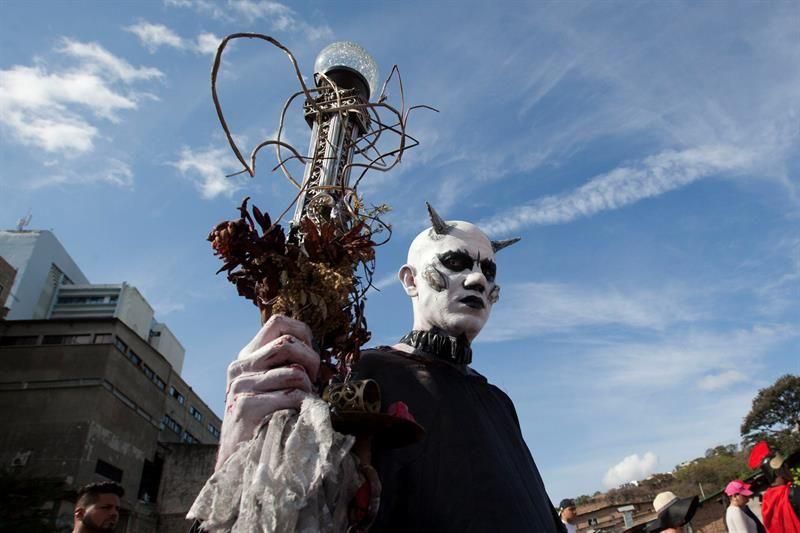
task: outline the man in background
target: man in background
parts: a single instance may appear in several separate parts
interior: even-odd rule
[[[74,512],[74,522],[73,533],[103,533],[112,532],[116,526],[119,519],[120,500],[124,493],[123,487],[113,482],[104,482],[85,485],[78,490],[78,498]]]
[[[576,533],[576,522],[577,514],[575,502],[571,499],[563,499],[559,505],[559,516],[566,529],[567,533]]]

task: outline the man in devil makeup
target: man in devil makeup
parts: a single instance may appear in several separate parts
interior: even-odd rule
[[[800,533],[800,488],[793,481],[793,477],[786,459],[778,452],[771,450],[764,440],[755,445],[750,454],[748,464],[751,469],[760,468],[770,486],[764,493],[762,497],[762,515],[764,525],[768,533]]]
[[[393,450],[373,445],[372,460],[382,485],[379,511],[371,530],[377,532],[560,532],[564,529],[550,501],[537,468],[523,438],[514,406],[508,396],[468,366],[472,360],[472,343],[486,323],[499,294],[495,253],[518,240],[492,241],[475,225],[461,221],[444,222],[429,205],[432,227],[419,234],[411,244],[406,264],[399,271],[400,283],[412,302],[414,317],[411,331],[393,346],[363,351],[356,371],[359,378],[375,380],[380,386],[383,409],[396,402],[404,402],[426,433],[418,443]],[[298,407],[310,393],[319,369],[319,358],[313,349],[307,325],[282,316],[272,316],[229,368],[227,400],[217,465],[218,469],[241,443],[251,437],[262,419],[277,410]]]

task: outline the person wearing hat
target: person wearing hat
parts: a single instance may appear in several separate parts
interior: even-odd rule
[[[566,498],[561,501],[559,505],[559,515],[567,533],[576,533],[576,524],[575,524],[577,516],[576,505],[573,499]]]
[[[740,480],[734,480],[729,482],[725,489],[725,493],[730,499],[730,504],[726,511],[726,524],[729,532],[734,533],[765,533],[764,527],[747,505],[753,493],[750,489],[750,485]]]
[[[657,518],[647,523],[645,531],[648,533],[655,533],[659,532],[670,533],[684,533],[683,526],[689,523],[696,512],[700,499],[696,496],[684,498],[678,498],[673,492],[667,491],[658,494],[653,501],[653,507],[658,515]]]
[[[793,484],[793,478],[785,459],[779,452],[771,450],[764,440],[755,445],[749,457],[748,464],[751,469],[760,468],[771,485],[763,494],[762,505],[762,514],[767,533],[800,533],[800,487]]]

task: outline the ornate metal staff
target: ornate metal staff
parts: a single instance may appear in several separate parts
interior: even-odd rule
[[[378,68],[373,58],[360,46],[351,42],[336,42],[323,49],[315,61],[314,88],[306,87],[295,58],[285,46],[267,35],[240,33],[225,37],[218,49],[212,71],[212,94],[218,116],[231,148],[245,169],[235,174],[246,172],[254,176],[257,151],[266,146],[276,147],[277,167],[298,190],[294,215],[287,234],[279,224],[291,205],[274,221],[255,206],[248,210],[248,198],[241,204],[239,220],[220,222],[208,236],[217,255],[224,261],[222,269],[241,294],[259,306],[263,321],[277,312],[302,320],[310,326],[323,361],[331,371],[322,376],[322,387],[335,375],[347,384],[361,346],[370,339],[364,314],[364,295],[371,285],[376,247],[389,239],[376,242],[375,235],[392,231],[380,218],[389,208],[383,204],[367,209],[356,187],[369,170],[387,171],[399,163],[405,150],[419,143],[405,132],[409,113],[420,105],[405,109],[402,83],[396,65],[377,94]],[[249,164],[242,155],[228,128],[217,92],[217,78],[224,49],[231,40],[242,38],[264,40],[284,51],[289,57],[301,88],[287,100],[280,117],[277,138],[260,143],[252,151]],[[312,133],[307,157],[281,139],[285,115],[292,102],[299,96],[304,96],[303,111]],[[386,86],[396,74],[401,100],[400,111],[386,103]],[[292,176],[286,164],[293,159],[305,163],[304,176],[300,183]],[[370,387],[361,387],[358,396],[374,410],[375,402]],[[352,396],[348,391],[326,396],[335,404]],[[395,143],[387,151],[385,136],[394,136]]]
[[[399,404],[391,406],[387,413],[380,413],[380,390],[375,382],[351,377],[361,346],[370,339],[364,314],[365,294],[371,285],[376,247],[388,241],[392,229],[380,219],[389,207],[382,205],[367,208],[356,188],[368,171],[387,171],[399,163],[405,150],[419,143],[405,131],[410,111],[421,106],[406,109],[399,71],[394,66],[378,94],[377,90],[378,70],[374,60],[358,44],[347,42],[334,43],[323,50],[315,62],[314,88],[307,88],[293,54],[277,40],[263,34],[241,33],[225,37],[217,51],[211,77],[212,95],[218,117],[232,149],[245,172],[254,177],[257,153],[265,146],[275,147],[278,168],[298,190],[293,202],[274,220],[255,206],[248,207],[248,197],[241,203],[239,219],[219,223],[208,236],[216,254],[225,262],[218,272],[225,272],[240,294],[258,305],[263,322],[277,312],[308,323],[323,364],[317,386],[330,405],[332,426],[340,432],[357,435],[352,450],[359,458],[359,469],[367,481],[358,490],[350,523],[360,530],[368,528],[377,511],[380,486],[376,471],[370,466],[370,441],[375,434],[388,446],[401,446],[421,438],[422,430]],[[226,45],[235,39],[254,39],[265,41],[286,52],[293,66],[301,90],[288,98],[280,117],[277,138],[259,143],[252,151],[248,163],[241,153],[227,125],[217,91],[217,77]],[[303,96],[303,112],[312,132],[308,153],[305,157],[282,139],[284,118],[293,100]],[[386,87],[395,74],[401,102],[399,110],[386,103]],[[207,484],[194,506],[203,510],[206,496],[229,485]],[[298,182],[287,167],[291,161],[304,163],[304,178]],[[288,232],[283,231],[280,222],[296,203]],[[375,237],[383,232],[387,234],[380,243]]]

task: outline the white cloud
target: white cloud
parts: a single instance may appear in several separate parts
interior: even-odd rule
[[[82,60],[82,70],[88,70],[92,72],[102,71],[126,83],[163,78],[164,74],[156,68],[150,67],[134,67],[123,59],[113,55],[97,43],[84,43],[65,38],[62,45],[57,51]]]
[[[134,184],[134,175],[128,163],[114,158],[110,158],[95,164],[101,169],[90,171],[78,171],[60,168],[56,165],[48,165],[52,170],[33,180],[29,184],[29,188],[36,189],[60,185],[70,185],[103,183],[126,189],[132,188]]]
[[[530,204],[504,210],[504,214],[478,223],[487,233],[500,234],[512,232],[527,226],[563,223],[611,209],[617,209],[644,199],[657,196],[704,178],[723,172],[741,172],[751,168],[757,158],[753,151],[734,146],[722,145],[713,145],[679,151],[668,150],[646,158],[636,165],[619,167],[607,173],[596,176],[583,185],[569,193],[541,198]]]
[[[90,152],[99,133],[98,125],[92,121],[92,115],[116,123],[120,121],[120,112],[136,109],[141,95],[131,93],[128,88],[131,83],[156,79],[164,75],[157,69],[133,66],[94,43],[83,43],[65,38],[58,51],[78,60],[78,66],[52,71],[43,65],[31,66],[16,65],[0,72],[0,122],[15,140],[22,144],[69,156]]]
[[[789,37],[794,29],[780,10],[758,12],[759,21],[746,31],[730,24],[710,41],[689,27],[718,23],[719,15],[713,8],[693,12],[691,25],[676,19],[652,33],[637,12],[613,15],[598,7],[597,14],[614,20],[606,25],[587,24],[594,9],[541,10],[527,20],[538,30],[501,49],[479,39],[474,43],[463,37],[456,46],[464,50],[475,73],[469,85],[453,88],[447,80],[456,78],[466,65],[458,60],[441,65],[442,72],[423,81],[423,94],[448,94],[448,101],[459,103],[448,109],[448,123],[459,128],[482,120],[481,109],[503,126],[494,130],[489,123],[471,138],[447,133],[440,149],[445,152],[466,151],[473,165],[461,167],[465,184],[451,193],[455,204],[476,204],[483,188],[493,197],[498,186],[480,183],[479,160],[489,153],[499,161],[495,178],[514,180],[515,208],[506,222],[507,207],[488,221],[496,233],[543,224],[562,224],[658,196],[701,179],[716,176],[747,180],[772,179],[796,197],[799,183],[791,171],[800,134],[798,122],[800,70],[794,68],[799,49]],[[597,161],[597,150],[606,151],[616,169],[602,176],[562,174],[564,167],[581,168],[577,161]],[[717,161],[685,160],[684,155],[721,148],[735,157],[731,164],[717,165]],[[484,99],[501,78],[504,90],[495,107]],[[522,179],[530,182],[530,190],[557,190],[533,196],[518,186]],[[666,43],[680,35],[681,53]],[[661,169],[664,180],[653,174],[666,159],[670,167]],[[736,151],[753,157],[752,165],[740,160]],[[571,183],[568,188],[557,189],[560,176]],[[453,174],[452,167],[442,166],[442,176]],[[485,68],[501,57],[501,68]],[[688,51],[701,47],[708,53],[698,55]],[[638,29],[620,33],[619,27]],[[517,120],[501,120],[512,113]],[[584,187],[572,185],[577,177]]]
[[[196,51],[202,54],[214,55],[222,39],[214,34],[212,33],[202,33],[196,37],[195,47]]]
[[[555,283],[532,283],[503,284],[499,303],[493,308],[493,316],[479,340],[483,342],[504,341],[551,333],[560,333],[583,327],[600,326],[622,326],[631,328],[660,331],[675,324],[702,319],[705,315],[702,305],[694,301],[696,294],[680,289],[645,290],[625,291],[612,288],[578,287]],[[660,303],[656,307],[653,302]]]
[[[378,279],[374,279],[372,284],[375,288],[379,290],[383,290],[399,282],[398,276],[396,272],[387,274],[382,277]]]
[[[707,375],[698,381],[698,386],[701,390],[710,391],[715,391],[727,388],[734,384],[742,382],[747,380],[747,377],[740,371],[731,369],[726,371]]]
[[[108,81],[95,74],[84,72],[70,72],[50,74],[40,67],[15,66],[8,70],[0,72],[0,100],[9,112],[16,110],[23,112],[45,111],[67,114],[67,106],[75,104],[113,122],[118,120],[116,113],[119,110],[128,110],[136,108],[136,101],[113,90]]]
[[[210,148],[202,150],[194,150],[188,147],[183,147],[180,153],[179,159],[171,164],[193,183],[204,199],[212,199],[221,195],[229,197],[242,188],[246,178],[239,176],[227,178],[226,175],[238,169],[235,166],[236,161],[232,158],[227,148]]]
[[[295,15],[292,9],[283,4],[266,0],[233,0],[228,3],[229,7],[235,12],[247,20],[258,20],[260,19],[269,20],[273,29],[284,31],[292,28],[295,23]]]
[[[595,375],[602,375],[601,386],[618,390],[621,386],[626,389],[643,388],[653,390],[665,389],[687,383],[699,382],[704,376],[736,370],[744,375],[756,375],[764,356],[774,347],[798,335],[796,328],[777,325],[756,325],[747,329],[737,329],[719,332],[670,331],[668,337],[647,342],[613,342],[592,351],[587,366]]]
[[[32,113],[23,113],[7,107],[7,101],[0,96],[0,122],[9,129],[18,142],[27,145],[41,148],[48,152],[61,152],[67,155],[91,151],[94,145],[93,141],[98,131],[94,126],[74,115],[60,110],[50,113],[51,117],[37,116]]]
[[[658,457],[652,452],[647,451],[641,458],[638,454],[633,454],[626,457],[607,471],[603,479],[603,484],[608,488],[613,488],[627,482],[642,480],[654,472],[658,464]]]
[[[184,38],[165,25],[143,21],[125,28],[125,29],[138,37],[142,45],[152,53],[162,46],[170,47],[175,49],[191,51],[197,53],[211,55],[215,54],[221,38],[210,32],[201,33],[193,40]]]
[[[268,0],[229,0],[225,4],[203,0],[165,0],[165,4],[171,7],[188,8],[220,20],[245,22],[250,23],[256,22],[265,23],[270,31],[296,31],[303,32],[309,40],[331,39],[333,32],[327,25],[314,26],[301,19],[295,11],[285,4]]]
[[[152,53],[162,46],[167,46],[175,48],[185,48],[184,40],[169,28],[161,24],[154,24],[146,22],[140,22],[131,26],[125,28],[125,30],[135,34],[143,45]]]
[[[97,177],[97,181],[105,182],[122,187],[132,187],[133,183],[133,172],[128,164],[118,159],[109,159],[107,168],[99,173],[95,174]]]

